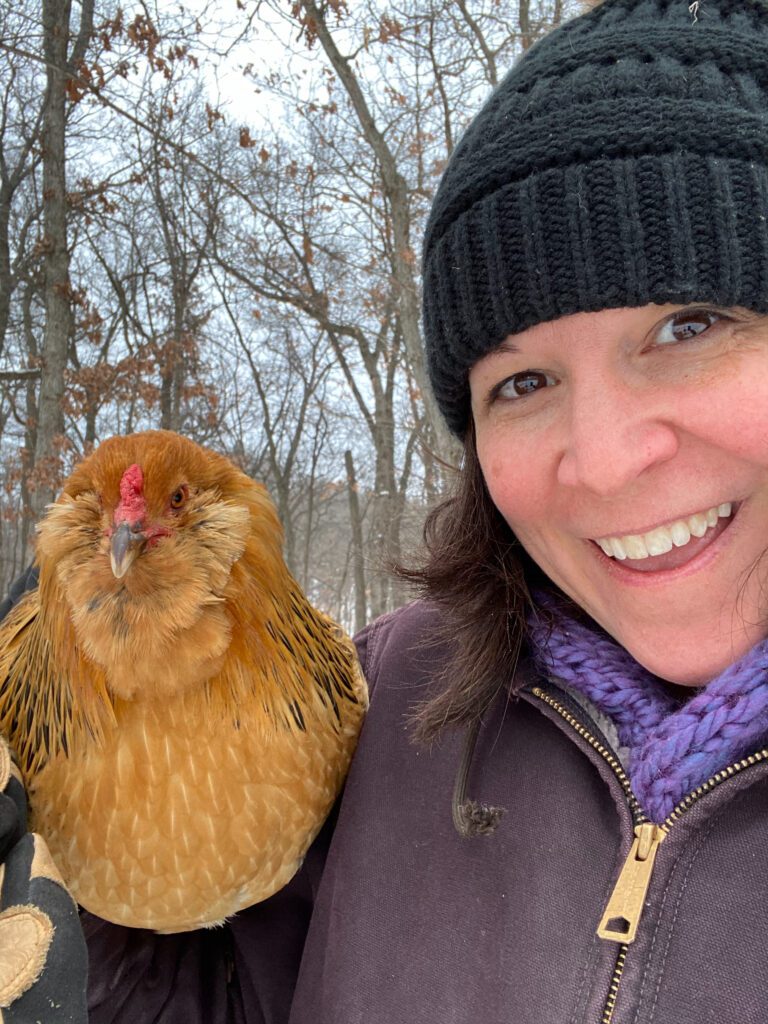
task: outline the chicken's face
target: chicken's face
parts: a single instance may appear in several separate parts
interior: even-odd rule
[[[254,505],[263,502],[267,526],[264,543],[279,550],[281,534],[265,491],[224,459],[171,432],[153,431],[107,441],[71,475],[60,498],[48,511],[39,528],[38,554],[42,589],[54,578],[63,592],[78,642],[86,657],[104,669],[112,695],[126,699],[167,696],[207,681],[220,669],[232,635],[227,593],[233,564],[242,556],[254,527]]]

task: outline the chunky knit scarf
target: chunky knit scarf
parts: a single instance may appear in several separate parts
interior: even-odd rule
[[[556,615],[553,626],[531,616],[528,627],[538,668],[588,699],[615,723],[621,745],[630,748],[629,778],[636,797],[650,819],[658,823],[665,820],[682,798],[717,772],[759,748],[768,738],[768,638],[756,646],[684,703],[673,696],[662,681],[640,666],[625,650],[603,634],[565,616]]]

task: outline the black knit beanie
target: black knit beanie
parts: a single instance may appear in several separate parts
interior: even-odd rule
[[[424,254],[424,322],[429,371],[436,398],[452,431],[462,437],[470,420],[468,369],[511,333],[578,311],[696,301],[768,310],[768,0],[703,0],[689,9],[689,0],[607,0],[600,6],[554,31],[530,49],[498,86],[453,153],[438,190],[426,230]]]

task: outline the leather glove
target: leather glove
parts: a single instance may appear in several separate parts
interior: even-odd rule
[[[87,1024],[86,998],[87,954],[76,905],[65,886],[41,837],[26,832],[26,799],[20,775],[5,741],[0,738],[0,1024]]]

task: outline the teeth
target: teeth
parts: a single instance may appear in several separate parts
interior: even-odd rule
[[[616,538],[611,539],[601,540],[597,542],[603,551],[608,556],[623,560],[627,558],[627,553],[622,542]]]
[[[627,553],[622,542],[617,537],[608,542],[613,550],[615,557],[620,560],[623,560],[627,558]]]
[[[649,555],[659,555],[664,554],[671,550],[674,545],[670,529],[659,528],[645,535],[645,540]]]
[[[720,518],[729,518],[732,513],[732,503],[727,502],[653,530],[643,535],[629,535],[621,537],[611,537],[598,540],[598,544],[607,556],[622,560],[627,558],[638,559],[664,554],[671,550],[673,546],[682,547],[690,541],[691,537],[698,538],[704,536],[708,529],[715,526]]]
[[[644,537],[636,535],[631,535],[623,538],[623,544],[629,558],[634,559],[640,559],[648,557],[649,553],[646,546]]]
[[[708,529],[706,514],[704,513],[698,513],[688,518],[688,524],[692,535],[697,538],[702,538]]]
[[[672,524],[669,528],[673,544],[678,547],[684,546],[690,540],[691,534],[688,524],[684,521],[679,521]]]

